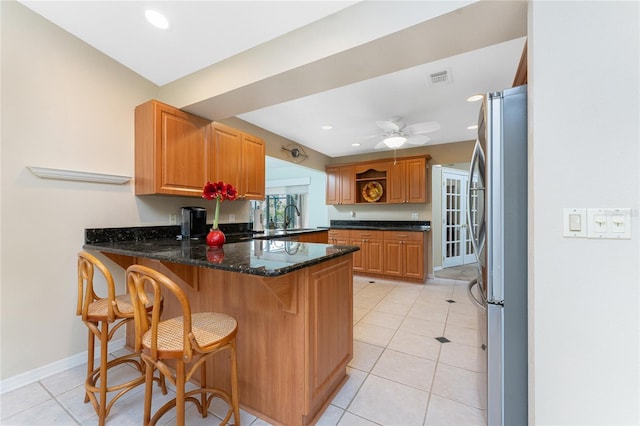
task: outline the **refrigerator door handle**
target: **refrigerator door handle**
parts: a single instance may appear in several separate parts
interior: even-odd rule
[[[485,186],[480,186],[473,187],[474,177],[474,170],[477,168],[480,174],[484,172],[484,154],[478,140],[476,143],[472,156],[467,189],[467,206],[473,206],[473,196],[480,192],[485,191]],[[467,221],[471,237],[471,241],[475,256],[478,262],[480,262],[480,252],[483,250],[485,242],[485,231],[484,227],[485,221],[485,215],[483,210],[476,213],[480,215],[478,222],[477,232],[472,225],[477,222],[473,221],[471,208],[467,208]]]
[[[467,288],[467,292],[471,300],[478,308],[482,310],[486,310],[486,298],[483,291],[481,286],[478,285],[478,280],[474,279],[468,284]],[[483,301],[478,300],[473,292],[473,286],[477,286],[483,298]]]

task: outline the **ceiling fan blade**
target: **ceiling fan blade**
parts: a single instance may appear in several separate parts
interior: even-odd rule
[[[431,138],[423,134],[419,134],[421,135],[413,135],[409,137],[408,138],[407,143],[411,145],[423,145],[427,143],[431,140]]]
[[[438,122],[434,121],[429,121],[427,122],[417,123],[407,126],[406,131],[410,134],[416,134],[414,135],[421,134],[430,133],[439,130],[440,126]]]
[[[386,132],[397,132],[402,128],[398,123],[391,121],[376,121],[376,125],[380,128],[384,130]]]
[[[367,135],[362,137],[361,139],[364,140],[368,140],[374,138],[379,138],[383,137],[383,134],[378,133],[378,134]]]

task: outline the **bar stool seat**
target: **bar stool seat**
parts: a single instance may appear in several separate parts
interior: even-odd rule
[[[108,359],[108,344],[118,330],[125,325],[132,322],[134,317],[134,312],[130,296],[126,294],[116,295],[115,283],[112,275],[103,263],[94,256],[86,252],[79,252],[78,257],[78,290],[77,313],[88,328],[88,349],[87,372],[85,383],[85,403],[91,401],[98,417],[99,426],[103,426],[110,411],[116,401],[129,391],[145,381],[145,366],[138,353],[130,353],[111,360]],[[138,370],[139,375],[128,381],[116,384],[110,384],[108,378],[109,370],[122,364],[129,364]],[[96,284],[94,280],[97,269],[102,275],[106,289],[106,297],[100,297],[96,291]],[[100,343],[100,365],[94,369],[95,345],[96,338]],[[160,300],[157,306],[161,309],[162,301],[150,294],[145,311],[149,312],[153,308],[155,300]],[[162,388],[162,392],[166,395],[166,386],[163,379],[155,378]],[[117,392],[113,397],[107,404],[107,395],[113,392]]]

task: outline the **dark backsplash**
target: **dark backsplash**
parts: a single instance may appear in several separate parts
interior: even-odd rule
[[[85,229],[85,244],[91,244],[122,241],[138,241],[154,239],[176,238],[180,235],[181,229],[179,225],[171,225],[167,226],[126,227],[116,228],[93,228]],[[225,233],[236,233],[247,232],[251,230],[250,223],[234,223],[230,224],[219,224],[219,228]]]

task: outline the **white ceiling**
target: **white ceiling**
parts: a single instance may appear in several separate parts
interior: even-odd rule
[[[341,1],[44,1],[18,0],[23,4],[159,86],[164,85],[237,54],[322,19],[333,19],[338,23],[340,14],[351,16],[350,24],[357,28],[363,43],[383,37],[472,3],[468,1],[373,2]],[[500,90],[511,86],[526,38],[521,37],[370,79],[237,115],[241,119],[332,157],[371,152],[380,139],[375,121],[399,117],[407,124],[425,121],[438,121],[442,129],[430,134],[430,145],[474,139],[474,132],[466,127],[476,122],[479,105],[465,102],[471,94]],[[144,18],[144,11],[149,7],[164,13],[171,22],[170,30],[162,32],[150,26]],[[428,74],[444,70],[450,71],[451,83],[431,86]],[[411,56],[416,43],[405,52],[400,46],[397,54]],[[319,129],[322,124],[334,125],[330,132]],[[499,28],[497,23],[483,27],[487,30],[493,26]]]

